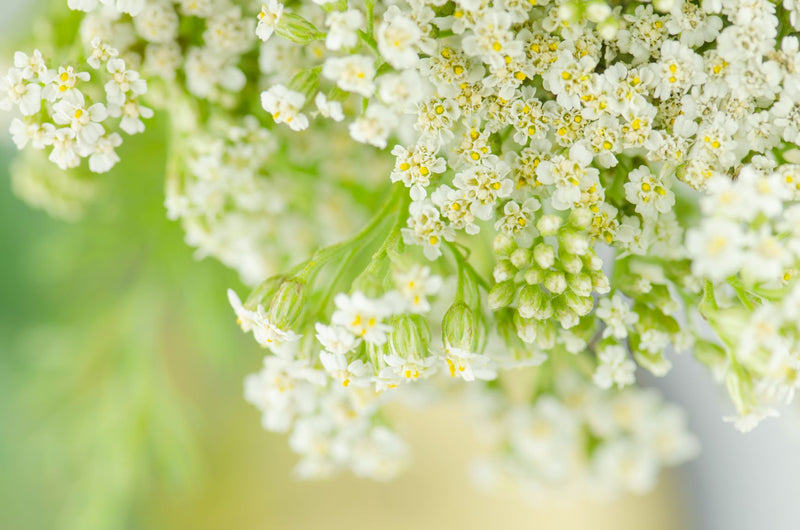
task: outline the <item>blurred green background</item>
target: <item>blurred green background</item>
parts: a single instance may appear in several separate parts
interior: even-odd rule
[[[479,493],[467,481],[467,462],[477,447],[471,430],[455,405],[443,405],[429,411],[402,411],[397,418],[414,451],[414,464],[404,478],[385,485],[346,477],[323,483],[297,482],[290,473],[295,461],[284,436],[263,432],[257,411],[242,400],[243,375],[258,370],[264,352],[238,330],[224,294],[228,286],[244,291],[235,274],[213,260],[195,261],[178,224],[167,221],[163,207],[164,147],[163,117],[148,125],[148,134],[126,142],[118,169],[99,179],[97,194],[80,221],[67,224],[29,207],[12,194],[8,168],[17,155],[3,126],[0,135],[0,529],[5,530],[201,530],[222,529],[499,528],[652,530],[686,528],[678,481],[667,477],[655,493],[606,505],[529,506],[516,492]]]

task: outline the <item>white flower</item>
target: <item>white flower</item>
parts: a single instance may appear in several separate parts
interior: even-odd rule
[[[56,129],[54,125],[50,123],[39,124],[35,122],[27,123],[15,118],[12,122],[9,129],[16,147],[21,150],[30,142],[34,149],[43,149],[53,143]]]
[[[471,352],[446,344],[444,359],[449,373],[452,378],[459,377],[465,381],[484,380],[494,380],[497,376],[497,372],[492,359],[489,356]]]
[[[81,148],[91,151],[99,138],[106,133],[101,123],[109,116],[105,105],[97,103],[87,108],[82,95],[78,93],[79,97],[70,100],[64,99],[59,101],[53,105],[53,121],[59,125],[67,125],[75,132]]]
[[[413,244],[422,245],[425,256],[433,261],[441,255],[441,240],[452,241],[454,237],[453,228],[443,222],[439,211],[429,199],[421,201],[413,201],[409,207],[408,228],[401,229],[405,244]]]
[[[378,50],[390,65],[399,69],[416,67],[418,59],[418,53],[415,49],[422,36],[420,29],[414,21],[400,13],[398,9],[393,6],[384,17],[386,19],[379,26],[377,30],[377,36]]]
[[[434,357],[415,358],[411,357],[405,357],[395,354],[387,354],[382,357],[387,366],[381,369],[376,379],[379,389],[391,388],[400,384],[415,381],[429,377],[437,371],[434,363],[438,360]]]
[[[707,75],[703,72],[703,59],[684,44],[671,40],[666,40],[661,47],[661,61],[652,67],[653,75],[650,82],[654,87],[654,94],[656,98],[664,99],[687,92],[692,86],[702,84]]]
[[[361,360],[355,360],[349,363],[345,354],[337,354],[324,351],[319,354],[320,360],[326,371],[339,381],[344,388],[352,384],[355,386],[368,386],[371,382],[369,371],[369,367]]]
[[[93,69],[99,69],[101,65],[111,59],[119,56],[119,51],[107,44],[102,42],[100,38],[96,38],[92,40],[91,45],[92,50],[90,56],[87,60],[87,62]]]
[[[145,125],[141,118],[148,119],[152,118],[154,114],[153,110],[140,104],[137,99],[129,99],[122,106],[114,105],[109,105],[108,110],[109,117],[121,117],[120,128],[129,135],[139,134],[145,131]]]
[[[686,243],[687,252],[692,259],[692,271],[695,275],[706,277],[715,282],[722,281],[734,274],[740,269],[744,260],[744,253],[745,235],[738,223],[721,219],[712,218],[704,220],[698,228],[689,230],[687,234]]]
[[[646,218],[654,218],[660,213],[666,213],[672,210],[675,203],[675,195],[660,178],[652,174],[650,169],[646,166],[641,166],[628,174],[629,181],[624,185],[627,200],[636,206],[635,211]]]
[[[107,70],[112,76],[112,80],[105,84],[105,89],[108,102],[115,105],[123,106],[127,100],[145,94],[147,90],[147,86],[146,81],[142,80],[138,72],[134,70],[127,69],[125,61],[119,58],[111,58],[107,64]]]
[[[305,102],[305,95],[291,90],[282,85],[275,85],[261,94],[261,102],[263,109],[270,113],[276,123],[285,123],[293,130],[298,131],[306,129],[309,123],[307,117],[300,112]]]
[[[108,171],[121,160],[114,149],[122,144],[122,139],[120,135],[116,133],[112,133],[98,138],[93,147],[93,150],[89,156],[89,170],[96,173],[104,173]]]
[[[20,51],[15,52],[14,57],[14,67],[21,70],[23,78],[28,79],[35,77],[39,78],[41,80],[45,78],[48,71],[45,61],[40,51],[37,49],[32,52],[30,56]]]
[[[343,57],[336,57],[328,58],[323,65],[322,70],[322,75],[327,78],[332,80],[343,90],[357,93],[365,97],[370,97],[375,89],[374,81],[375,71],[374,60],[369,57],[361,55],[351,55]]]
[[[256,35],[263,41],[267,41],[272,35],[279,22],[284,10],[284,5],[276,0],[268,0],[268,3],[262,5],[260,13],[258,15],[258,22],[256,28]]]
[[[344,118],[343,108],[341,102],[328,100],[324,93],[318,92],[315,98],[315,104],[321,116],[325,118],[329,118],[335,121],[342,121]]]
[[[366,297],[363,293],[356,292],[351,296],[339,292],[334,299],[336,309],[331,318],[332,323],[350,331],[355,336],[361,338],[366,342],[373,344],[384,344],[387,339],[386,333],[391,330],[391,326],[383,323],[383,319],[391,314],[390,308],[379,300],[374,300]]]
[[[413,200],[422,200],[427,196],[426,188],[430,183],[431,176],[443,173],[447,168],[445,160],[436,156],[426,145],[413,146],[409,149],[397,144],[390,153],[396,156],[395,166],[389,177],[392,182],[402,181],[404,185],[410,189],[410,193]]]
[[[623,346],[614,344],[603,347],[598,353],[598,365],[593,378],[594,383],[599,387],[604,389],[608,389],[615,385],[619,388],[635,383],[634,373],[636,366],[634,362],[628,358],[626,350]]]
[[[364,114],[351,123],[348,129],[351,137],[358,142],[369,144],[381,149],[386,147],[388,137],[392,130],[392,127],[395,123],[396,115],[386,107],[378,103],[374,103],[369,106]]]
[[[344,354],[349,352],[356,348],[361,341],[360,337],[356,337],[347,329],[342,327],[328,326],[321,323],[315,323],[316,337],[326,351],[335,354]]]
[[[363,26],[364,22],[363,14],[358,10],[354,9],[350,9],[346,11],[331,11],[326,18],[325,24],[329,27],[326,37],[325,44],[328,49],[334,51],[355,46],[358,41],[357,30]]]
[[[604,338],[609,337],[620,339],[627,337],[628,329],[638,321],[638,315],[630,309],[628,304],[620,293],[615,293],[611,298],[605,297],[600,299],[596,312],[597,317],[601,319],[606,325],[603,335]]]
[[[430,273],[430,268],[426,266],[415,265],[404,271],[395,273],[394,278],[397,289],[404,301],[406,310],[415,313],[424,313],[430,311],[430,306],[427,297],[436,294],[439,290],[442,284],[442,279],[438,276],[432,276]]]
[[[137,33],[149,42],[162,43],[172,42],[176,37],[178,32],[179,20],[178,16],[173,7],[171,2],[159,1],[147,3],[139,14],[133,20]],[[93,65],[94,69],[98,67]]]
[[[64,170],[76,167],[80,164],[80,157],[78,151],[79,148],[75,132],[69,128],[63,128],[55,131],[52,144],[53,148],[49,156],[49,159]]]
[[[17,68],[11,68],[6,76],[0,79],[0,110],[10,111],[13,105],[17,105],[23,116],[29,116],[37,113],[41,110],[42,93],[41,86],[36,83],[28,83],[24,77],[24,71]]]

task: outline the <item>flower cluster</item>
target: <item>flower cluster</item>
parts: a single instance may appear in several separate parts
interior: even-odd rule
[[[473,475],[479,486],[486,488],[497,487],[505,481],[516,483],[528,498],[538,499],[590,496],[597,498],[612,496],[619,491],[644,492],[655,486],[660,468],[680,463],[696,455],[699,443],[686,429],[686,419],[682,410],[667,403],[656,391],[630,388],[617,392],[603,392],[575,373],[561,373],[555,379],[554,392],[535,397],[530,404],[512,402],[503,393],[484,389],[469,398],[471,407],[479,420],[479,436],[495,450],[493,454],[476,462]]]
[[[800,2],[759,0],[620,2],[597,0],[422,0],[331,2],[200,0],[70,0],[69,7],[87,12],[76,35],[97,78],[107,75],[104,104],[92,96],[90,75],[67,67],[49,71],[38,54],[20,55],[4,83],[2,107],[17,106],[24,117],[11,127],[18,145],[53,146],[51,158],[65,168],[88,156],[93,169],[109,169],[119,138],[104,125],[109,117],[120,117],[123,132],[139,132],[150,111],[137,102],[145,87],[132,65],[148,78],[153,105],[170,110],[167,215],[182,222],[189,245],[237,270],[245,283],[256,287],[245,301],[229,296],[242,328],[269,351],[261,372],[247,379],[246,397],[262,411],[266,429],[288,432],[303,476],[325,476],[342,469],[382,479],[401,471],[409,455],[392,427],[388,404],[406,392],[481,394],[483,425],[495,425],[496,445],[506,449],[494,470],[534,490],[624,492],[650,488],[660,468],[680,463],[696,451],[679,412],[637,384],[637,366],[659,377],[669,373],[673,353],[689,352],[725,382],[744,430],[791,399],[798,382],[798,274],[800,258],[800,39]],[[514,371],[528,372],[537,383],[524,403],[510,398]]]
[[[39,150],[50,149],[49,159],[61,169],[77,168],[82,158],[87,158],[90,171],[97,173],[107,172],[120,160],[115,150],[123,143],[120,134],[107,129],[109,118],[119,118],[118,128],[130,135],[144,132],[144,125],[140,118],[152,118],[152,110],[139,104],[138,98],[147,92],[147,84],[135,70],[128,69],[124,60],[118,57],[119,52],[95,39],[92,43],[92,54],[87,61],[98,77],[109,77],[104,86],[105,103],[92,98],[91,74],[69,65],[50,69],[40,51],[35,49],[31,56],[19,51],[15,54],[14,65],[0,81],[0,109],[8,111],[15,107],[23,117],[13,119],[10,129],[14,142],[21,151],[28,145]]]

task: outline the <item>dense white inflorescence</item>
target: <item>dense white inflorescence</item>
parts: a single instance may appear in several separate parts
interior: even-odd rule
[[[661,468],[682,463],[698,450],[681,412],[635,382],[637,366],[661,377],[670,372],[670,353],[692,352],[728,388],[739,429],[748,430],[792,400],[800,367],[800,205],[800,14],[797,0],[682,0],[622,3],[602,0],[401,0],[395,1],[69,0],[70,8],[86,12],[78,33],[90,72],[76,66],[51,67],[41,53],[17,54],[14,66],[0,83],[0,108],[19,110],[10,130],[19,148],[49,149],[51,160],[65,170],[88,158],[90,170],[103,173],[116,164],[121,135],[141,133],[152,113],[139,97],[171,111],[166,213],[182,222],[189,245],[237,270],[245,283],[256,288],[244,302],[232,291],[228,295],[243,330],[269,351],[262,370],[246,380],[246,398],[262,411],[265,429],[288,433],[303,477],[328,476],[341,469],[380,479],[391,478],[407,464],[408,448],[392,427],[387,405],[404,392],[434,387],[451,393],[467,388],[465,403],[496,451],[478,469],[483,479],[511,479],[532,495],[640,492],[652,487]],[[31,184],[23,196],[44,205],[47,188]],[[534,382],[521,385],[511,372],[527,373]]]

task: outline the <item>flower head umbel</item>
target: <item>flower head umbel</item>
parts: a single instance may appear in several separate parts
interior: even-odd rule
[[[11,181],[20,197],[51,212],[75,212],[93,196],[96,174],[125,164],[125,136],[149,132],[167,161],[165,207],[199,257],[211,257],[232,268],[252,291],[244,303],[230,291],[229,300],[243,329],[269,350],[262,369],[246,381],[246,398],[260,410],[265,428],[288,433],[301,477],[324,477],[341,470],[385,480],[402,471],[409,450],[392,427],[389,403],[463,394],[497,449],[483,463],[482,474],[523,484],[526,492],[562,494],[642,492],[654,485],[660,468],[680,463],[697,452],[681,413],[634,376],[637,369],[668,377],[670,351],[690,351],[729,392],[740,429],[748,429],[792,402],[800,384],[800,78],[800,1],[786,0],[634,1],[622,7],[602,0],[574,1],[378,0],[364,3],[188,0],[68,0],[69,8],[84,12],[74,43],[53,49],[53,56],[77,59],[56,64],[39,51],[18,52],[0,82],[0,110],[11,111],[10,135],[24,153]],[[145,130],[156,109],[167,110],[171,120],[153,131]],[[69,172],[44,171],[45,162]]]

